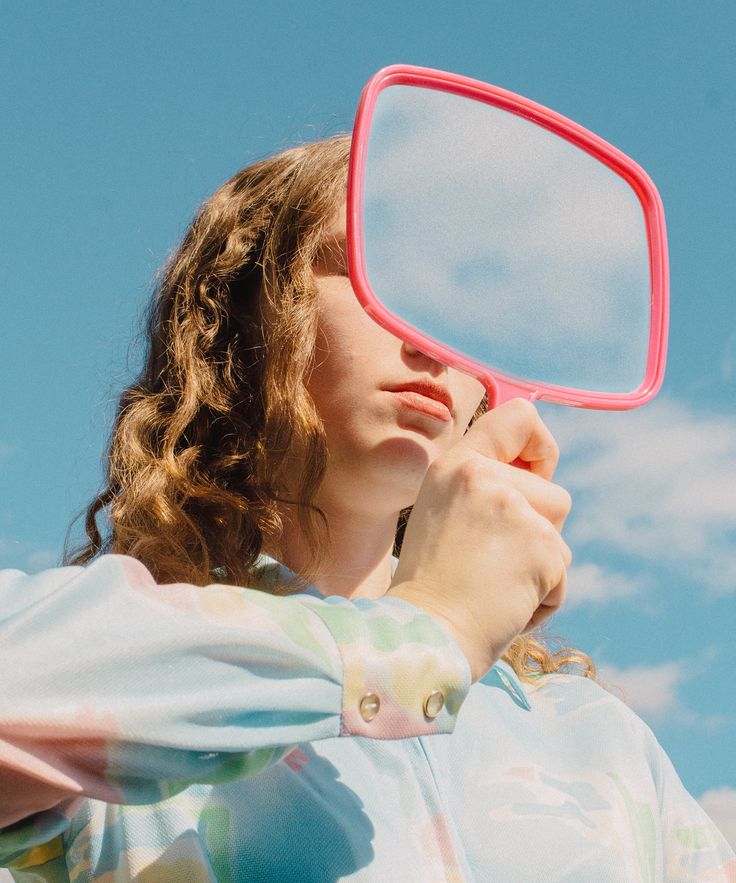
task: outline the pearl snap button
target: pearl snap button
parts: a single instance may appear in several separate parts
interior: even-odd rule
[[[367,693],[362,699],[359,707],[361,715],[366,722],[371,721],[377,714],[380,708],[380,698],[374,693]]]
[[[431,719],[436,717],[442,709],[445,700],[443,694],[439,691],[433,691],[425,700],[423,708],[425,716]]]

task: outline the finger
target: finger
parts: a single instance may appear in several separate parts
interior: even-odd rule
[[[530,472],[548,480],[553,476],[559,459],[559,449],[550,431],[543,422],[536,408],[528,400],[517,398],[509,401],[478,418],[455,447],[469,447],[490,458],[508,464],[519,458],[530,464]]]
[[[563,559],[566,570],[569,570],[573,559],[573,555],[572,551],[568,545],[563,539],[562,543]]]
[[[527,624],[522,630],[521,634],[525,634],[535,629],[557,612],[563,606],[567,592],[567,574],[565,570],[560,581],[554,589],[549,592],[538,606],[534,613]]]
[[[484,471],[494,485],[501,485],[514,489],[522,495],[535,512],[548,520],[560,532],[572,508],[572,500],[568,491],[561,486],[528,471],[509,465],[497,462],[490,464],[486,461]]]

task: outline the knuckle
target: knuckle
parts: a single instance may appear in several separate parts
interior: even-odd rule
[[[454,464],[452,479],[465,491],[476,490],[493,479],[495,461],[480,455],[470,455]]]
[[[551,593],[550,601],[556,610],[557,609],[561,608],[564,603],[567,596],[567,584],[565,579],[563,578],[555,587]]]
[[[460,461],[455,470],[455,478],[465,490],[477,484],[482,475],[482,465],[476,457],[469,457]]]
[[[459,461],[454,452],[450,451],[438,457],[431,462],[427,470],[427,476],[430,476],[434,482],[441,484],[457,480],[461,468],[464,461]]]
[[[561,517],[565,518],[570,512],[572,508],[572,498],[569,492],[564,488],[558,485],[555,486],[556,504],[557,512]]]
[[[437,477],[441,476],[447,472],[452,466],[448,453],[439,456],[430,463],[427,470],[427,475],[431,475]]]
[[[560,449],[558,444],[554,438],[550,435],[549,439],[546,446],[546,453],[549,459],[553,460],[556,464],[559,460],[560,454]]]
[[[546,543],[552,543],[556,546],[560,538],[558,532],[550,522],[544,519],[539,528],[539,533],[542,540]]]
[[[528,399],[519,397],[510,400],[507,404],[510,410],[512,410],[521,417],[530,420],[538,418],[538,413],[536,408]]]
[[[487,491],[487,495],[497,511],[502,512],[517,511],[524,506],[525,499],[519,491],[509,485],[500,483],[493,482],[488,485]]]

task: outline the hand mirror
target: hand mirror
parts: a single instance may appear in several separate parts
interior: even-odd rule
[[[633,160],[591,132],[551,110],[504,89],[450,73],[399,64],[377,72],[362,91],[353,133],[348,183],[347,240],[349,274],[354,291],[364,309],[379,325],[437,360],[477,377],[487,389],[489,409],[516,395],[589,408],[624,409],[642,405],[659,391],[665,368],[668,310],[667,246],[662,202],[650,178]]]

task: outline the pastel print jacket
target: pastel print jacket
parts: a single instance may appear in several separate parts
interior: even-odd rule
[[[181,883],[260,881],[372,881],[406,883],[537,881],[574,883],[736,881],[736,857],[717,828],[687,791],[649,728],[621,701],[583,676],[556,674],[524,686],[502,661],[472,686],[468,662],[446,632],[420,609],[401,599],[355,600],[323,595],[313,586],[285,598],[268,593],[269,586],[292,574],[274,560],[262,555],[253,588],[156,584],[148,570],[132,557],[105,554],[86,567],[61,567],[30,576],[15,570],[0,571],[0,868],[0,879],[14,881]]]

